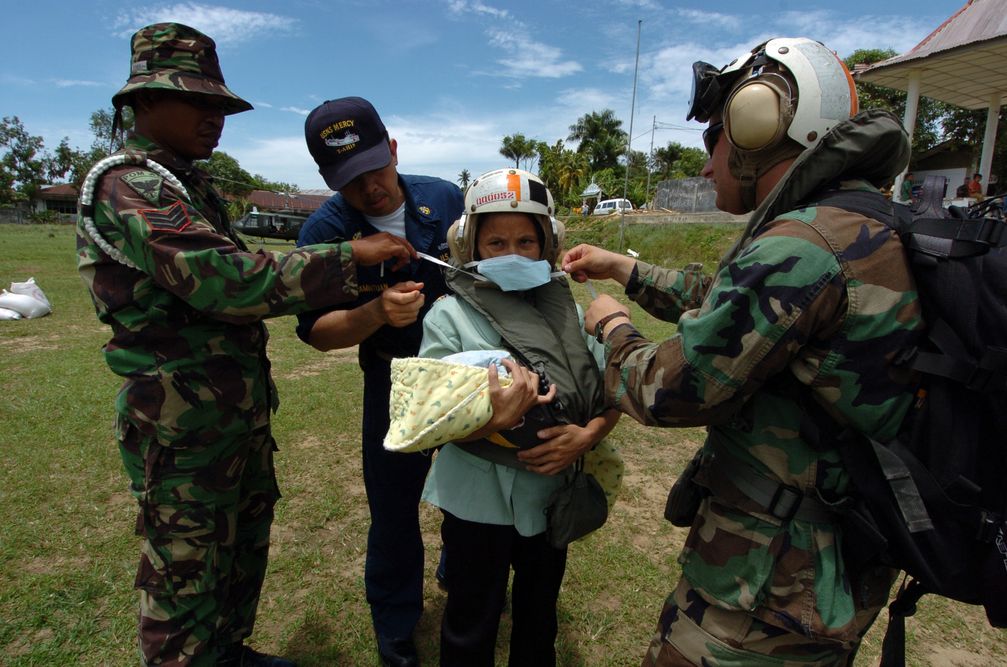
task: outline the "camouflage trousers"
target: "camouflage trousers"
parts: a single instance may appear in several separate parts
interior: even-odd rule
[[[879,568],[864,576],[858,583],[869,602],[856,612],[857,642],[842,642],[830,639],[816,639],[769,624],[744,611],[722,609],[707,602],[690,586],[684,576],[666,601],[658,623],[657,631],[642,662],[642,667],[812,667],[839,667],[851,665],[859,643],[885,603],[895,572],[884,568]]]
[[[274,441],[267,427],[242,438],[198,447],[168,448],[141,433],[130,423],[120,429],[120,452],[135,496],[140,504],[136,532],[145,538],[134,586],[140,590],[139,645],[144,665],[201,667],[216,664],[218,651],[229,644],[240,642],[251,634],[268,557],[269,535],[275,501],[279,496],[273,468]]]

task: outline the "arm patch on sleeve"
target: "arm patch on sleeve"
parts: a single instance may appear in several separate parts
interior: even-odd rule
[[[146,169],[136,169],[120,176],[120,180],[142,197],[153,204],[158,204],[160,200],[163,180],[158,174]]]
[[[180,201],[177,201],[169,207],[156,209],[142,209],[137,212],[145,220],[152,231],[172,232],[177,233],[187,228],[192,222],[186,205]]]

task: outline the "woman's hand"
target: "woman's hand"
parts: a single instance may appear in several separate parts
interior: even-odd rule
[[[595,444],[595,432],[591,429],[571,424],[563,424],[540,430],[537,435],[546,442],[535,447],[518,452],[518,459],[525,464],[527,470],[544,475],[554,475],[566,469]]]
[[[512,383],[506,387],[501,386],[496,365],[491,365],[488,370],[488,387],[492,410],[492,416],[487,424],[457,441],[466,442],[480,439],[502,430],[507,430],[519,425],[528,411],[537,405],[549,404],[554,400],[557,389],[555,384],[551,385],[546,394],[539,395],[539,375],[511,360],[505,358],[502,363],[511,375]]]
[[[545,395],[539,395],[539,375],[511,360],[506,359],[501,361],[511,375],[512,383],[507,387],[501,387],[496,365],[491,365],[488,371],[489,394],[494,414],[487,425],[490,433],[513,428],[518,425],[529,410],[537,405],[550,404],[556,396],[556,386],[552,384]]]
[[[537,436],[546,441],[536,447],[518,452],[518,459],[526,465],[528,471],[548,475],[554,475],[563,471],[612,431],[618,421],[620,414],[617,409],[608,409],[582,427],[570,424],[559,425],[540,430]]]

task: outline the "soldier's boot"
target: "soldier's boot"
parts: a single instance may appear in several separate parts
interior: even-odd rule
[[[280,657],[263,654],[239,643],[227,647],[221,652],[221,656],[217,663],[218,667],[297,667],[297,663]]]

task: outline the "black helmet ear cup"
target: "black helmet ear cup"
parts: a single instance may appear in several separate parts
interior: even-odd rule
[[[736,88],[726,102],[723,115],[727,138],[735,148],[746,151],[758,151],[773,147],[785,137],[793,117],[794,106],[789,84],[784,78],[777,75],[753,77]]]

